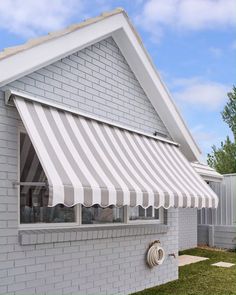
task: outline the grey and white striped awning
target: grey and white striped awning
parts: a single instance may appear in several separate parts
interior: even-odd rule
[[[43,169],[33,146],[28,135],[24,133],[22,133],[20,139],[20,182],[37,183],[41,182],[42,183],[46,182],[47,179]],[[22,186],[21,189],[21,194],[26,194],[29,192],[30,186]],[[33,191],[36,193],[40,191],[41,187],[35,187]]]
[[[179,150],[178,145],[170,142],[166,142],[138,133],[70,112],[34,101],[26,100],[20,97],[14,97],[14,101],[32,143],[47,177],[49,185],[49,206],[54,206],[59,203],[68,206],[72,206],[76,204],[83,204],[87,206],[98,204],[104,207],[109,205],[122,206],[126,205],[133,206],[141,205],[145,208],[151,206],[158,208],[162,206],[168,208],[172,206],[177,207],[216,207],[218,203],[217,196],[195,171]]]

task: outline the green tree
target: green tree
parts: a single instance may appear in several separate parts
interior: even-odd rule
[[[236,172],[236,144],[229,139],[229,137],[227,137],[225,141],[226,142],[221,142],[221,145],[219,149],[215,146],[212,147],[212,153],[208,154],[208,158],[207,161],[209,166],[215,169],[221,174],[234,173]]]
[[[233,85],[233,91],[227,94],[229,100],[224,108],[223,112],[221,114],[224,122],[226,122],[233,133],[234,137],[234,141],[232,142],[228,135],[225,141],[221,143],[220,147],[218,148],[214,145],[211,153],[207,155],[207,162],[209,166],[213,168],[217,171],[222,174],[231,173],[236,173],[236,87]]]
[[[229,127],[232,131],[234,136],[234,140],[236,143],[236,88],[234,85],[233,87],[233,91],[227,94],[229,99],[229,100],[224,108],[223,112],[221,113],[223,120],[227,123]]]

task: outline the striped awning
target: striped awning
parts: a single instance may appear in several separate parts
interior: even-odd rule
[[[20,137],[20,182],[37,183],[41,182],[42,183],[46,182],[47,179],[41,164],[29,137],[26,133],[22,133]],[[21,189],[21,194],[26,194],[30,191],[30,186],[22,186]],[[35,187],[33,190],[34,193],[39,193],[41,188],[42,187]]]
[[[210,188],[201,178],[181,153],[177,144],[161,140],[80,115],[34,101],[26,100],[20,97],[14,97],[14,101],[32,143],[47,177],[49,188],[49,206],[54,206],[58,204],[69,206],[80,204],[87,206],[98,204],[104,207],[111,205],[120,206],[127,205],[133,207],[139,205],[145,208],[150,206],[167,208],[172,207],[216,207],[218,203],[218,198]]]

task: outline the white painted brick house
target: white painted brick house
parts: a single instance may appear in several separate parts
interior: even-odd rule
[[[188,220],[195,226],[195,214],[188,213],[197,210],[177,208],[217,207],[217,198],[188,162],[198,161],[200,152],[155,69],[137,34],[124,11],[119,9],[60,32],[54,33],[0,53],[0,274],[0,294],[126,294],[164,283],[178,278],[177,260],[172,255],[178,253],[179,216],[189,215]],[[146,254],[150,243],[158,239],[166,253],[164,263],[151,269],[146,264]],[[191,246],[195,246],[197,225],[193,234]]]

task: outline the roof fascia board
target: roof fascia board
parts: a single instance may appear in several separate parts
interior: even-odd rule
[[[170,95],[155,68],[148,54],[139,39],[134,32],[134,30],[124,17],[122,20],[122,31],[120,30],[113,33],[113,37],[127,61],[154,107],[167,128],[172,138],[176,141],[180,143],[182,152],[183,152],[189,161],[195,161],[199,159],[201,153],[186,125],[172,100]]]
[[[5,58],[0,61],[1,72],[0,73],[0,87],[1,87],[32,72],[37,70],[73,53],[87,47],[92,44],[100,41],[109,36],[115,31],[121,29],[120,19],[122,14],[118,14],[105,18],[95,23],[91,24],[69,33],[49,40],[38,45]],[[94,30],[94,24],[96,25],[96,30]]]

